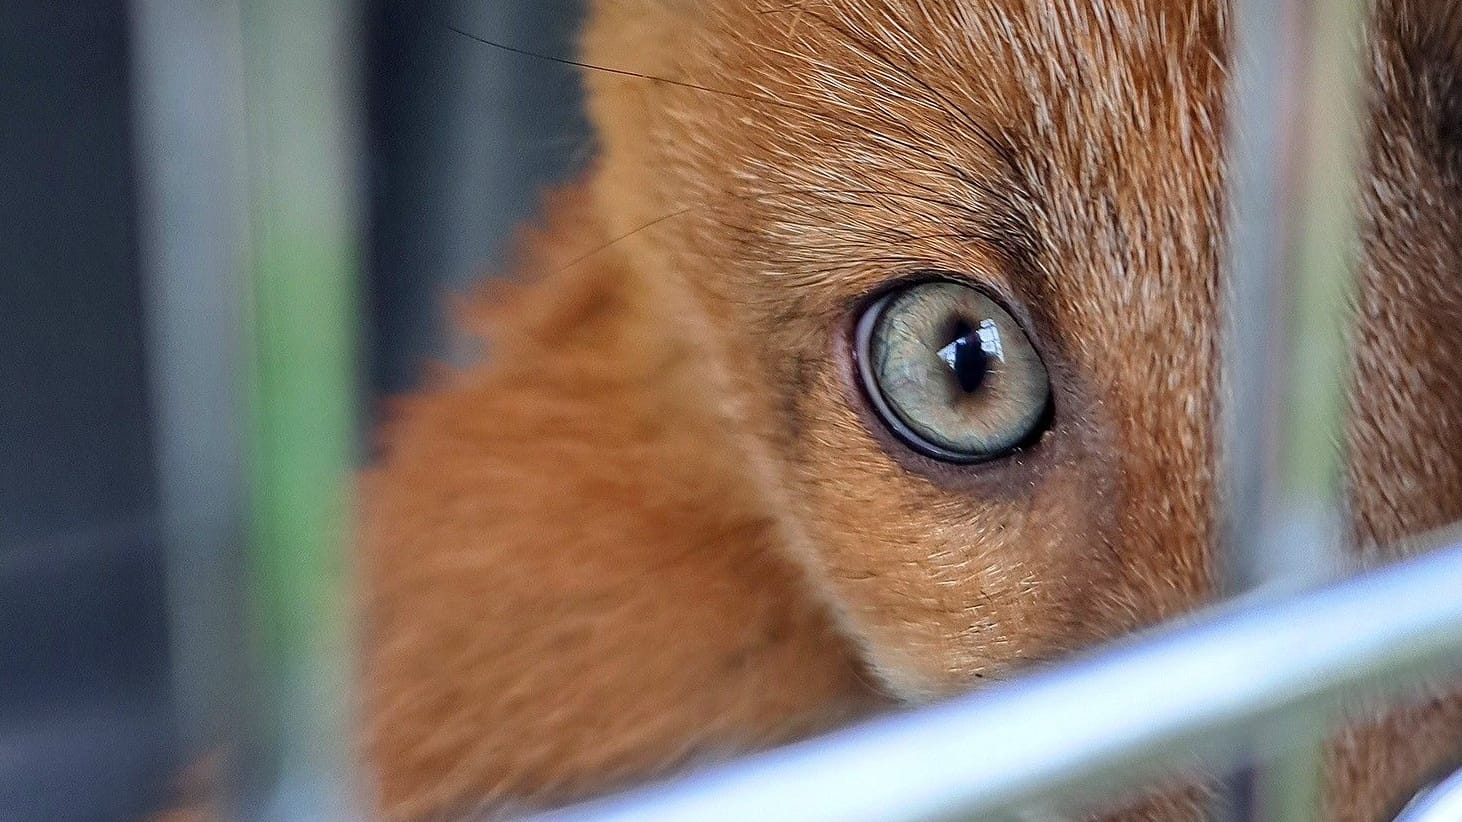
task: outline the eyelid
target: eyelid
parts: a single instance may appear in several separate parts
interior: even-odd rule
[[[1023,331],[1035,342],[1036,338],[1031,332],[1031,316],[1025,309],[1025,301],[1014,292],[1004,276],[980,276],[980,267],[973,273],[935,267],[918,267],[898,273],[856,297],[853,302],[855,316],[860,316],[878,302],[897,292],[927,283],[947,282],[966,287],[980,293],[1015,319]]]

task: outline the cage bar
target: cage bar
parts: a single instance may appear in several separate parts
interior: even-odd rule
[[[151,407],[167,565],[175,729],[181,764],[212,758],[227,772],[237,764],[238,751],[231,746],[243,734],[236,710],[246,669],[241,624],[245,607],[238,582],[244,576],[246,517],[242,417],[245,401],[236,375],[244,356],[244,279],[248,247],[240,19],[236,2],[180,4],[165,0],[135,0],[131,6],[142,260],[146,290]],[[237,797],[219,797],[225,807]]]
[[[359,818],[350,763],[350,599],[347,593],[351,479],[357,443],[357,191],[355,4],[342,0],[301,4],[270,0],[215,0],[201,4],[135,0],[132,10],[139,55],[137,71],[151,327],[160,464],[169,543],[177,702],[184,765],[212,757],[219,764],[217,805],[229,819]]]
[[[941,705],[874,722],[631,794],[543,816],[554,822],[648,822],[780,819],[832,822],[1007,818],[1005,814],[1079,809],[1155,778],[1191,774],[1201,765],[1220,773],[1252,754],[1276,754],[1283,742],[1254,732],[1284,716],[1333,708],[1358,696],[1403,695],[1408,682],[1462,668],[1462,535],[1450,531],[1443,550],[1383,570],[1285,599],[1252,603],[1241,601],[1189,624]]]
[[[352,537],[350,496],[357,438],[358,204],[353,4],[344,0],[300,4],[278,0],[248,0],[242,4],[244,82],[248,128],[251,231],[248,382],[250,413],[252,615],[264,685],[255,752],[259,792],[247,812],[258,819],[347,819],[357,817],[350,745],[351,641],[347,551]]]
[[[1229,128],[1229,195],[1232,214],[1224,282],[1228,290],[1223,368],[1227,393],[1224,408],[1224,585],[1231,596],[1255,589],[1294,590],[1332,573],[1341,557],[1341,478],[1347,354],[1348,301],[1358,249],[1354,227],[1363,121],[1357,107],[1364,3],[1355,0],[1240,0],[1234,11],[1232,107]],[[1331,718],[1297,711],[1261,731],[1289,742],[1229,785],[1225,815],[1286,822],[1319,819],[1323,800],[1323,744]]]
[[[1395,822],[1454,822],[1462,818],[1462,772],[1458,772],[1422,793],[1405,807]]]

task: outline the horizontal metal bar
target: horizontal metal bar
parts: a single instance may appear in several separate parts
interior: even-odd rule
[[[1419,796],[1403,810],[1395,822],[1455,822],[1462,819],[1462,772],[1461,770]]]
[[[1390,689],[1462,666],[1462,542],[1450,531],[1444,549],[1371,574],[1280,601],[1232,605],[1181,626],[948,703],[873,722],[656,787],[551,814],[544,819],[653,822],[657,820],[919,820],[963,814],[978,819],[1030,805],[1068,807],[1154,777],[1173,774],[1200,763],[1222,770],[1260,727],[1295,709],[1315,710],[1372,689]]]

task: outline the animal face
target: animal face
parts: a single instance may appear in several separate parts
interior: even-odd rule
[[[1220,320],[1226,3],[1206,0],[594,0],[583,50],[593,115],[602,145],[586,183],[553,199],[547,224],[526,238],[526,286],[478,305],[493,357],[410,400],[387,437],[390,455],[365,481],[369,629],[364,740],[387,808],[400,819],[467,803],[564,801],[719,756],[790,740],[885,705],[862,681],[865,666],[887,693],[909,701],[936,697],[1187,610],[1211,593]],[[1378,0],[1372,17],[1368,146],[1347,449],[1349,522],[1364,557],[1393,557],[1406,536],[1462,517],[1462,147],[1462,6],[1451,0]],[[1462,702],[1456,695],[1385,716],[1356,717],[1331,741],[1333,818],[1375,820],[1458,755]],[[1158,808],[1140,818],[1187,818]]]
[[[366,746],[388,810],[403,819],[464,803],[559,802],[716,756],[790,740],[886,704],[863,680],[865,666],[896,699],[930,699],[1186,610],[1212,592],[1219,322],[1227,4],[1213,0],[593,0],[583,51],[590,104],[602,149],[585,185],[555,198],[547,225],[526,239],[525,288],[479,306],[493,358],[410,401],[388,437],[390,457],[366,481],[368,610]],[[1378,0],[1370,28],[1370,113],[1348,441],[1349,514],[1363,556],[1394,557],[1404,537],[1462,516],[1462,137],[1462,5],[1452,0]],[[1329,746],[1334,818],[1376,819],[1458,753],[1462,704],[1455,695],[1410,710],[1350,721]]]
[[[799,561],[889,691],[908,699],[933,697],[1180,612],[1206,596],[1212,543],[1225,33],[1219,4],[1178,0],[1126,0],[1101,4],[955,0],[604,2],[596,5],[586,50],[590,62],[658,74],[669,83],[591,73],[592,106],[603,143],[596,193],[622,247],[691,337],[705,340],[704,399],[723,413]],[[982,321],[999,332],[1009,359],[995,357],[977,334]],[[977,357],[955,370],[957,343]]]

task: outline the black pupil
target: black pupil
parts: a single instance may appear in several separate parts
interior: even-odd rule
[[[963,391],[967,393],[972,393],[979,389],[989,372],[989,357],[984,348],[979,336],[971,326],[961,320],[955,328],[952,346],[952,357],[948,357],[946,361]]]

